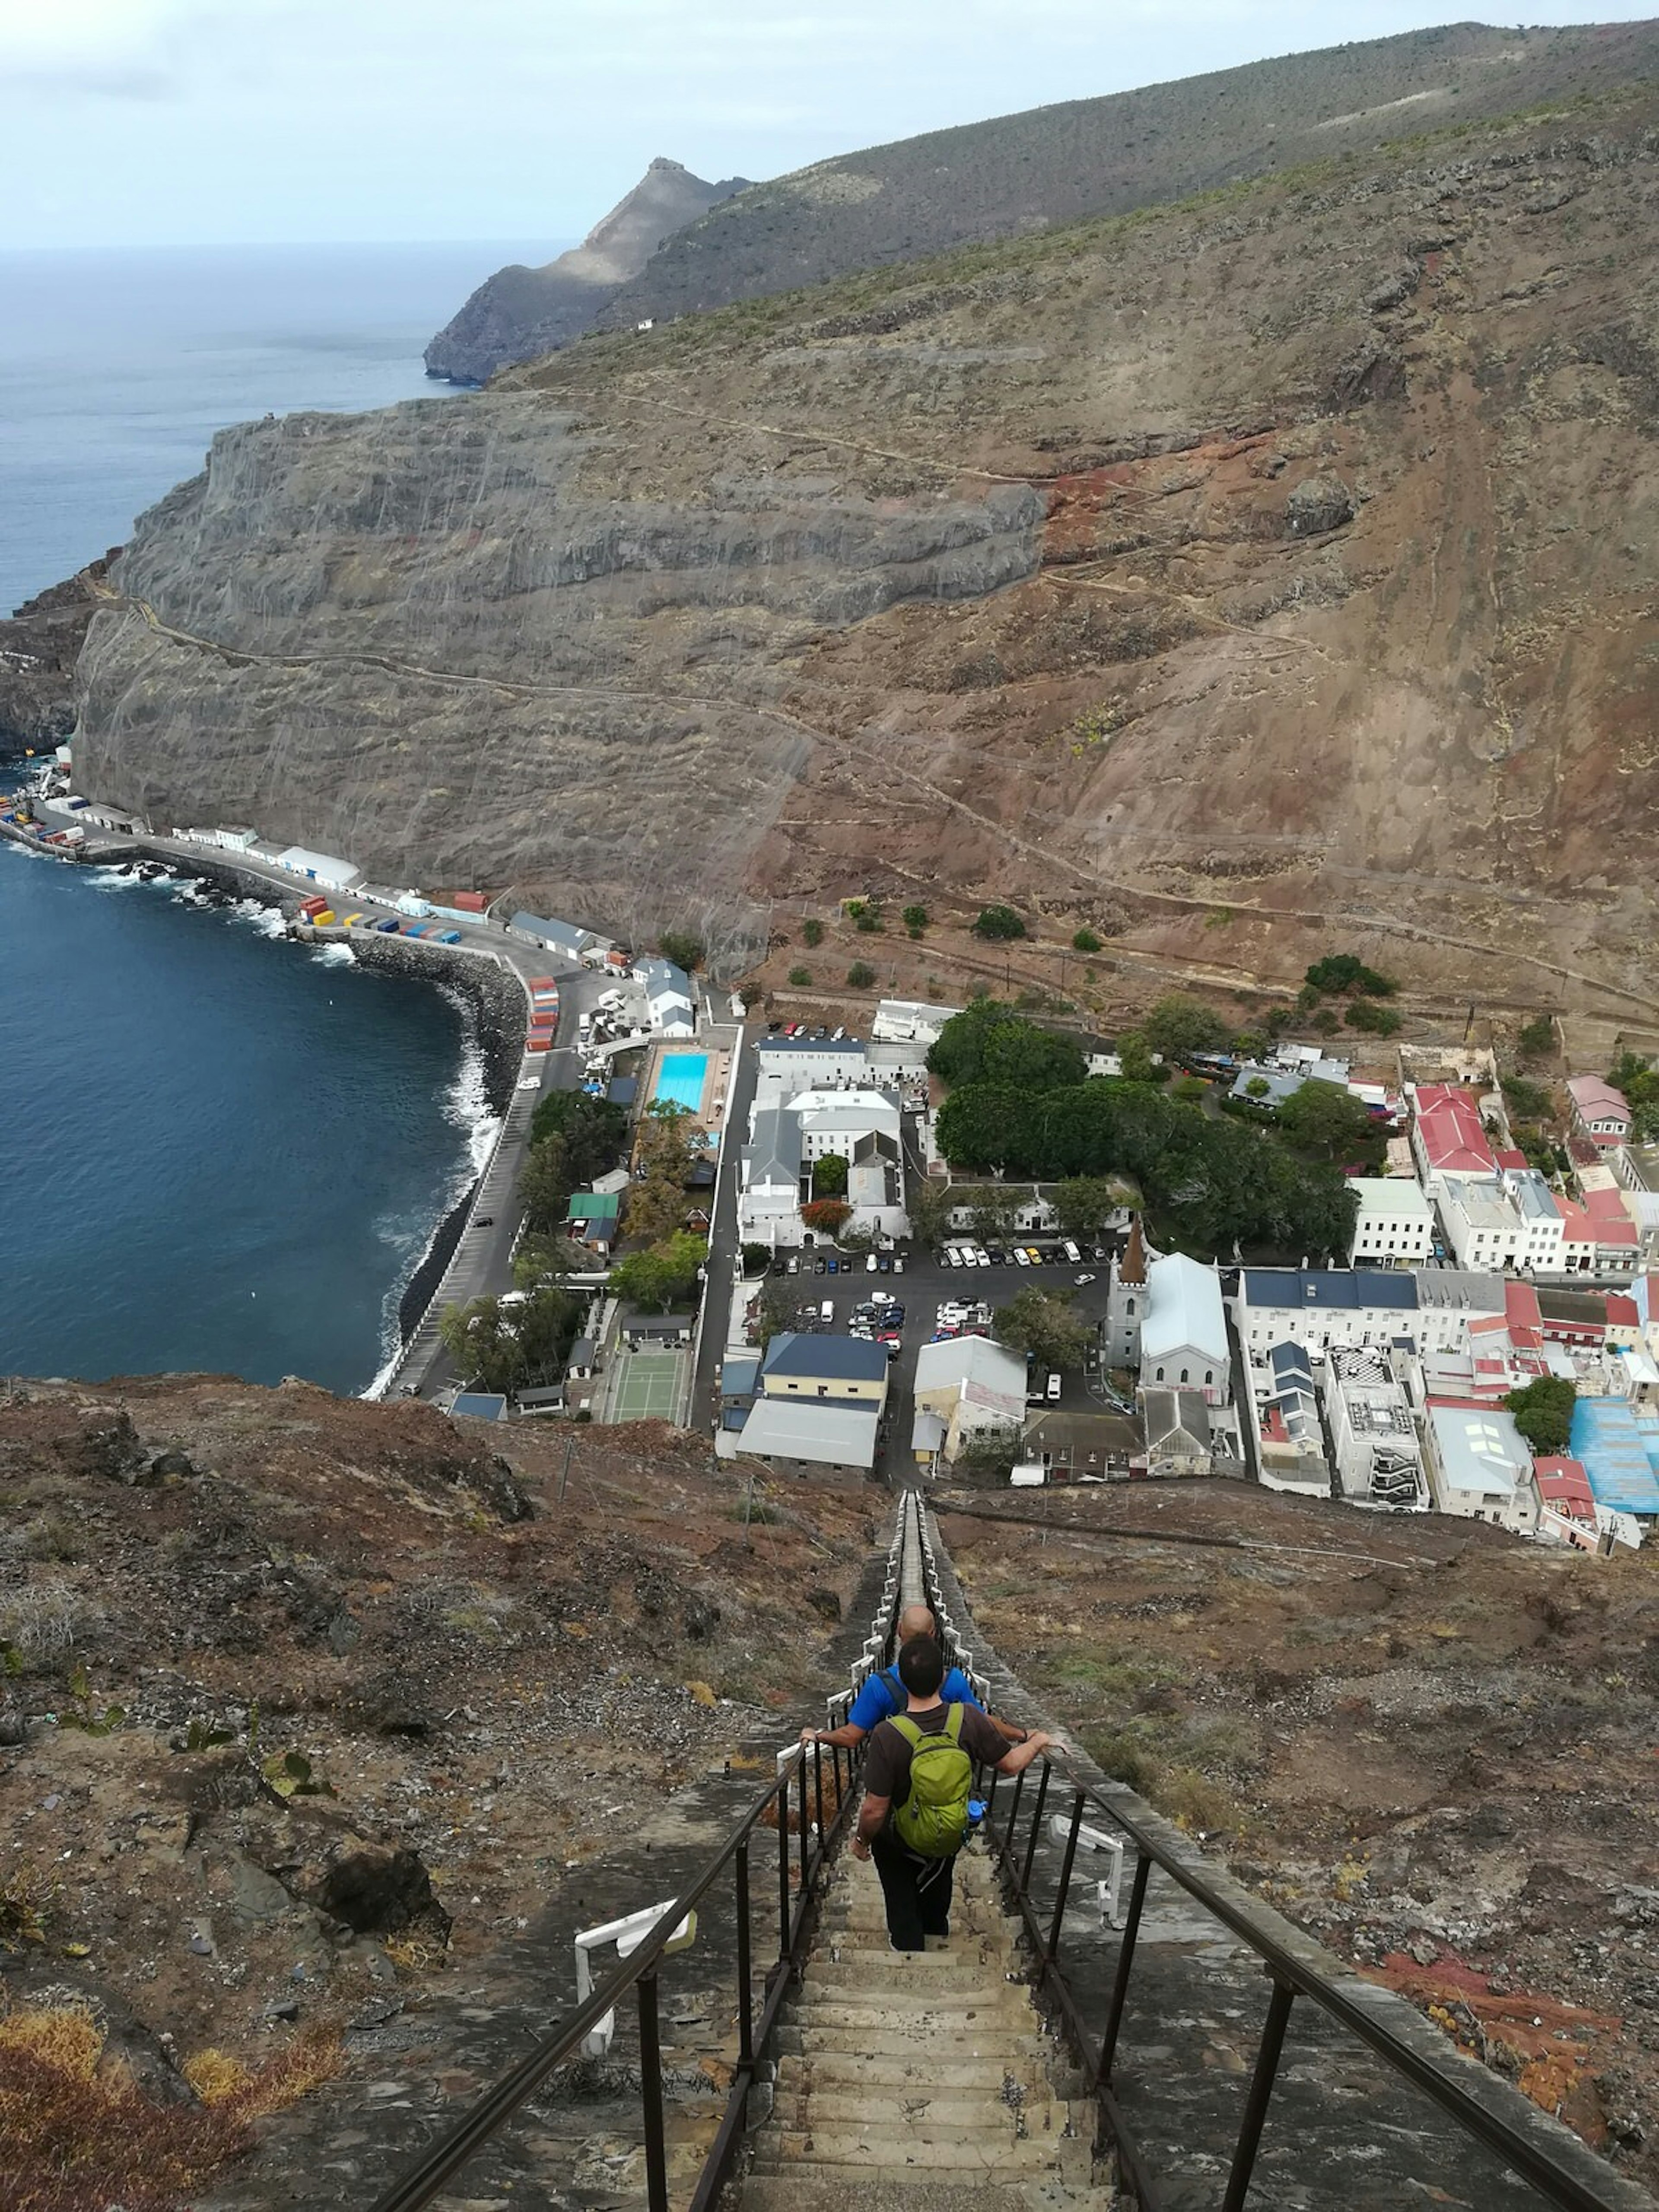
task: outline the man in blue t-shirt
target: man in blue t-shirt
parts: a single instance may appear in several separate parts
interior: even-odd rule
[[[884,1720],[907,1711],[908,1697],[893,1668],[872,1672],[860,1690],[845,1723],[834,1730],[802,1729],[801,1742],[854,1747]],[[921,1604],[904,1608],[896,1625],[899,1648],[917,1637],[937,1638],[937,1622],[930,1608]],[[940,1693],[945,1704],[958,1703],[983,1710],[963,1670],[952,1666],[945,1674]],[[1029,1731],[990,1716],[991,1725],[1009,1743],[1024,1742]]]

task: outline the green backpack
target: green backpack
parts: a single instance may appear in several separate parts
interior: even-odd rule
[[[960,1742],[964,1708],[959,1703],[950,1705],[943,1731],[927,1733],[906,1716],[893,1716],[891,1723],[912,1747],[909,1795],[893,1814],[893,1831],[904,1846],[923,1856],[943,1858],[955,1855],[965,1840],[969,1827],[969,1804],[974,1777],[974,1763]]]

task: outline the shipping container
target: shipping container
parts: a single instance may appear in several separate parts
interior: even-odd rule
[[[546,976],[533,976],[526,980],[532,991],[556,988],[556,979]]]
[[[332,910],[325,907],[319,911],[314,913],[309,917],[313,927],[332,926],[335,922],[336,917]]]
[[[475,892],[462,891],[453,894],[453,905],[463,912],[481,913],[485,911],[487,904],[485,895]]]
[[[315,915],[327,908],[328,902],[323,896],[314,896],[301,902],[299,913],[307,919],[314,919]]]
[[[67,808],[72,811],[77,811],[86,808],[90,803],[85,797],[70,797],[64,803]]]
[[[343,926],[348,928],[354,927],[362,921],[364,917],[361,913],[353,913],[345,917]]]
[[[375,933],[383,933],[391,934],[398,933],[398,925],[395,920],[388,918],[377,922],[374,926]]]
[[[460,932],[453,928],[440,933],[438,941],[446,945],[456,945],[461,942]]]
[[[526,1051],[530,1053],[545,1053],[550,1049],[550,1040],[544,1037],[531,1036],[526,1039]]]

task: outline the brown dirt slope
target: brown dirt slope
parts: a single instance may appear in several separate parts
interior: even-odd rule
[[[106,1385],[14,1385],[0,1408],[0,2020],[52,1991],[89,2002],[157,2095],[189,2100],[174,2065],[209,2048],[256,2063],[343,2026],[348,2065],[367,2063],[353,2033],[438,1999],[447,1975],[511,1950],[568,1869],[617,1846],[619,1811],[646,1826],[671,1789],[703,1777],[825,1679],[827,1644],[864,1571],[874,1528],[860,1492],[793,1491],[745,1545],[738,1483],[685,1436],[655,1425],[574,1434],[514,1433],[500,1440],[419,1405],[368,1406],[294,1382],[268,1392],[226,1378],[179,1377]]]
[[[1209,1483],[1047,1499],[1015,1522],[1002,1500],[941,1502],[941,1529],[978,1620],[1005,1658],[1105,1765],[1201,1836],[1274,1904],[1341,1954],[1418,2001],[1448,2030],[1650,2186],[1659,2176],[1659,1834],[1653,1820],[1656,1729],[1659,1729],[1659,1570],[1645,1553],[1600,1561],[1542,1552],[1489,1529],[1434,1518],[1405,1522]]]

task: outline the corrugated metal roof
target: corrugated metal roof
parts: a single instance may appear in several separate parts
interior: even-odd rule
[[[867,1469],[874,1463],[878,1417],[875,1407],[817,1401],[762,1397],[749,1413],[741,1432],[741,1449],[762,1456],[787,1458]]]
[[[1225,1370],[1229,1357],[1223,1303],[1217,1272],[1180,1253],[1152,1261],[1147,1270],[1146,1304],[1139,1336],[1142,1364],[1189,1346]]]
[[[884,1348],[869,1340],[828,1334],[787,1332],[774,1338],[768,1348],[763,1367],[763,1375],[822,1380],[869,1382],[884,1379],[889,1367]]]
[[[1416,1274],[1404,1270],[1346,1269],[1306,1270],[1282,1269],[1245,1269],[1243,1275],[1244,1301],[1248,1306],[1281,1310],[1314,1309],[1351,1310],[1379,1308],[1415,1311],[1419,1304]]]

